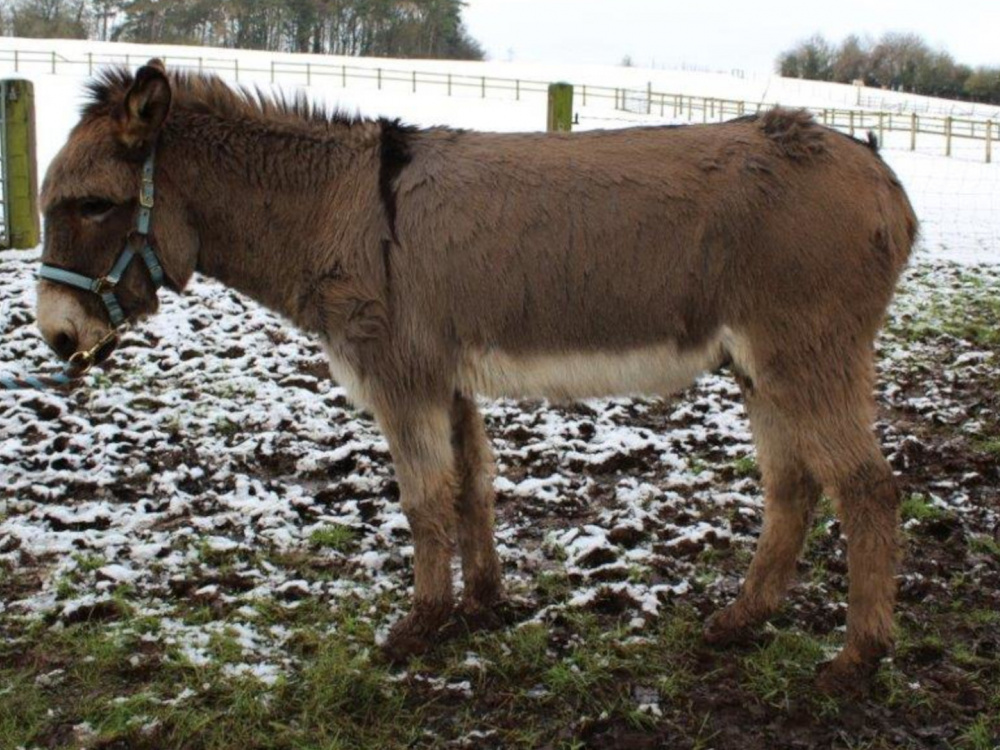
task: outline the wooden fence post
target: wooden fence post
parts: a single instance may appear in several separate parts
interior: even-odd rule
[[[916,113],[911,113],[911,137],[910,150],[915,152],[916,144],[916,139],[918,123],[918,117]]]
[[[989,119],[986,124],[985,141],[985,159],[986,163],[991,163],[992,159],[992,139],[993,121]]]
[[[4,208],[3,247],[29,249],[37,246],[40,241],[40,223],[37,201],[38,191],[33,83],[26,80],[7,80],[1,86],[3,115],[2,152],[3,198]]]
[[[570,132],[572,128],[573,106],[573,86],[568,83],[559,83],[549,84],[548,97],[548,114],[547,131],[552,132]]]
[[[946,154],[949,158],[952,154],[952,131],[953,121],[951,116],[947,116],[945,120]]]

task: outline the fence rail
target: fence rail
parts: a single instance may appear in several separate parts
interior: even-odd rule
[[[432,91],[450,96],[472,96],[482,98],[503,98],[517,101],[548,96],[549,81],[481,76],[438,71],[340,63],[257,58],[251,62],[235,57],[206,56],[181,55],[160,56],[172,67],[186,70],[212,72],[226,79],[312,86],[332,83],[346,89],[351,82],[382,90]],[[997,130],[993,119],[854,108],[808,107],[823,124],[850,133],[875,131],[883,142],[885,133],[908,133],[910,150],[916,150],[924,135],[943,137],[943,155],[953,156],[955,141],[981,141],[984,161],[990,163]],[[713,122],[762,111],[781,102],[740,100],[653,91],[651,85],[644,89],[576,84],[580,107],[603,106],[622,112],[692,121]],[[91,75],[107,65],[131,66],[144,62],[149,56],[130,53],[88,53],[72,57],[53,51],[0,48],[0,70],[28,73]]]

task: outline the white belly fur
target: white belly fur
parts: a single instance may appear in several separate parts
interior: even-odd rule
[[[348,399],[359,408],[370,408],[370,401],[365,383],[354,368],[344,359],[336,349],[325,342],[320,342],[328,360],[330,373],[333,380],[344,389]]]
[[[491,397],[537,397],[560,401],[607,396],[668,395],[688,387],[701,374],[720,365],[734,341],[732,333],[725,328],[703,346],[681,352],[675,344],[669,343],[611,352],[571,352],[524,355],[508,353],[500,350],[467,350],[459,367],[456,386],[461,393]],[[346,392],[351,401],[363,408],[371,406],[366,383],[332,346],[324,345],[332,377]]]
[[[496,350],[467,352],[459,372],[459,390],[465,393],[496,397],[543,397],[558,401],[616,395],[668,395],[689,386],[702,373],[719,365],[724,356],[721,334],[702,347],[681,352],[676,345],[671,343],[611,352],[568,352],[553,354],[516,355]]]

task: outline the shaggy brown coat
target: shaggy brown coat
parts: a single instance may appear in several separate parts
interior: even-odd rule
[[[322,339],[335,378],[375,416],[388,439],[416,551],[413,611],[393,628],[386,649],[398,658],[428,648],[453,609],[450,561],[456,541],[465,578],[462,611],[473,621],[487,619],[501,596],[501,574],[493,539],[492,457],[475,394],[575,398],[619,393],[668,394],[706,370],[730,364],[744,392],[767,492],[763,530],[741,594],[705,628],[713,642],[741,637],[776,610],[787,588],[821,490],[837,499],[848,542],[850,582],[846,646],[824,673],[826,686],[850,686],[873,669],[890,644],[897,545],[897,489],[872,431],[873,342],[914,241],[917,222],[900,184],[871,147],[815,124],[805,112],[780,109],[718,125],[546,135],[410,129],[385,120],[354,120],[230,89],[215,78],[166,73],[154,60],[136,75],[113,71],[93,86],[93,100],[50,170],[44,185],[45,261],[95,276],[107,271],[133,224],[141,161],[156,146],[154,236],[171,286],[181,290],[196,269],[242,291]],[[94,295],[41,282],[38,320],[45,336],[64,356],[92,344],[107,328],[107,318]],[[145,271],[134,265],[126,276],[122,301],[132,317],[155,311],[155,296]]]

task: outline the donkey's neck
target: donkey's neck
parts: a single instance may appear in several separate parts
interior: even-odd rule
[[[366,254],[377,254],[389,231],[380,197],[380,123],[332,124],[325,129],[313,123],[294,124],[285,122],[269,127],[259,123],[225,123],[192,116],[191,122],[173,128],[161,144],[164,173],[181,196],[188,219],[198,236],[197,270],[243,293],[307,329],[323,329],[321,315],[316,309],[316,288],[328,278],[342,278],[346,269],[356,268]]]

